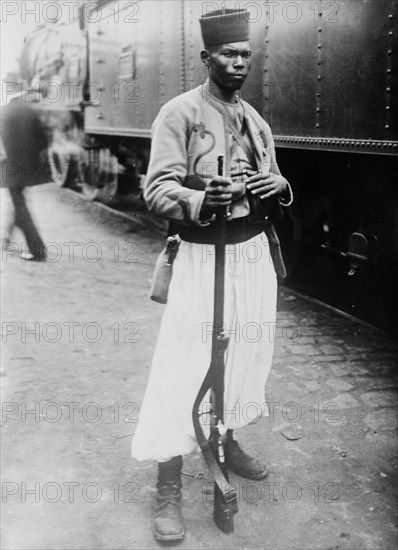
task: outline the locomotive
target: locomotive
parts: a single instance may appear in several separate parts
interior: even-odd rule
[[[272,127],[281,171],[293,185],[295,200],[278,228],[286,258],[289,275],[285,283],[389,329],[397,324],[393,303],[398,281],[398,193],[396,184],[398,144],[397,113],[397,0],[267,1],[258,2],[177,0],[147,0],[125,1],[98,0],[82,3],[74,21],[43,27],[27,38],[21,57],[21,74],[30,87],[39,87],[44,96],[37,106],[54,136],[50,152],[55,179],[67,185],[79,185],[90,198],[110,203],[121,196],[140,192],[149,157],[151,125],[161,106],[170,99],[201,84],[207,75],[198,55],[202,47],[198,19],[207,12],[225,7],[249,9],[252,30],[252,69],[241,96],[252,104]]]

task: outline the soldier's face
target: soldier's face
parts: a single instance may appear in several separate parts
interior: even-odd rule
[[[204,63],[208,66],[210,79],[222,88],[230,90],[239,90],[246,79],[250,69],[250,58],[252,53],[250,47],[250,43],[247,41],[214,46],[207,50],[208,55],[206,60],[203,59]]]

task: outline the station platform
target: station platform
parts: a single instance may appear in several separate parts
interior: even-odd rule
[[[159,549],[152,533],[151,523],[157,471],[155,463],[139,463],[130,458],[130,443],[136,427],[150,369],[151,359],[164,307],[149,300],[148,292],[155,259],[165,243],[159,232],[146,224],[144,213],[123,216],[88,201],[72,191],[49,184],[29,189],[29,204],[48,250],[49,261],[40,263],[21,261],[22,234],[14,233],[15,247],[2,252],[2,414],[3,458],[2,477],[3,549]],[[201,455],[191,455],[184,460],[183,509],[187,534],[179,549],[334,550],[394,550],[397,546],[397,429],[398,345],[387,334],[283,288],[279,289],[277,325],[264,328],[275,341],[274,363],[265,394],[269,414],[236,433],[239,443],[249,453],[266,461],[270,474],[264,481],[254,482],[230,475],[237,490],[239,513],[234,517],[235,531],[228,536],[219,531],[212,520],[212,483]],[[239,412],[255,420],[255,405]],[[2,190],[3,205],[7,203],[6,190]]]

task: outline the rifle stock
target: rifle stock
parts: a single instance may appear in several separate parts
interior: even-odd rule
[[[224,359],[228,341],[223,330],[224,318],[225,252],[226,210],[217,212],[216,221],[218,238],[215,247],[215,271],[212,349],[210,366],[194,403],[192,414],[195,433],[208,467],[214,479],[214,509],[213,516],[217,527],[225,533],[233,532],[233,516],[238,510],[235,490],[229,483],[228,471],[224,460],[223,441],[226,431],[223,424],[224,420],[224,380],[225,364]],[[199,408],[205,395],[211,389],[210,400],[210,436],[208,441],[199,422]],[[223,168],[223,157],[218,157],[218,173],[222,176]]]

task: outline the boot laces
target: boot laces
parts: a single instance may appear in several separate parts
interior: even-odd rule
[[[181,490],[181,485],[175,482],[171,481],[167,482],[163,482],[159,481],[157,485],[158,489],[157,500],[159,504],[159,508],[158,509],[170,504],[177,506],[180,506],[180,501],[182,497]]]

